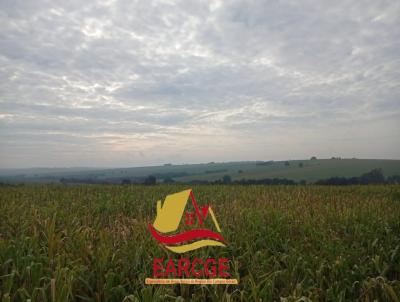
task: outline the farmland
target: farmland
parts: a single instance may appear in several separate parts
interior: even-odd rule
[[[152,262],[154,257],[175,258],[180,257],[162,248],[151,237],[146,225],[155,218],[155,202],[167,195],[188,188],[180,184],[151,186],[133,185],[46,185],[0,186],[0,294],[3,301],[115,301],[294,301],[400,301],[400,187],[393,185],[331,187],[327,186],[245,186],[201,185],[192,187],[199,202],[212,204],[224,236],[230,243],[225,247],[207,247],[189,253],[186,257],[225,257],[230,259],[232,277],[239,279],[239,285],[158,285],[146,286],[143,281],[152,274]]]
[[[141,183],[148,175],[154,175],[158,182],[163,182],[167,179],[171,179],[176,182],[184,183],[200,181],[213,181],[221,179],[224,175],[229,175],[232,180],[274,178],[283,178],[298,181],[304,180],[308,183],[312,183],[318,180],[333,177],[357,177],[374,169],[381,169],[386,177],[400,174],[400,160],[364,159],[306,159],[304,160],[272,161],[254,161],[232,162],[192,164],[181,164],[177,165],[169,164],[158,166],[104,169],[75,168],[29,169],[0,170],[0,182],[13,183],[58,183],[66,180],[71,183],[110,183],[119,184],[124,180]]]

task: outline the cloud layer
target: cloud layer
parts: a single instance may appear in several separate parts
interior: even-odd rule
[[[400,158],[400,3],[395,1],[215,1],[131,1],[23,1],[9,0],[0,2],[0,167],[65,166],[131,166],[148,164],[240,160],[305,158],[315,155],[321,157],[339,156],[375,158]]]

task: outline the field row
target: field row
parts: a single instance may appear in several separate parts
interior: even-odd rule
[[[199,203],[211,203],[225,237],[229,243],[226,247],[207,247],[189,253],[184,257],[215,258],[229,258],[232,277],[239,279],[239,285],[145,285],[145,279],[152,276],[152,258],[177,258],[181,257],[160,247],[150,235],[147,225],[155,219],[156,201],[187,188],[180,185],[160,185],[148,187],[139,185],[121,186],[99,185],[66,186],[56,185],[0,187],[0,294],[3,301],[121,301],[180,301],[184,300],[203,301],[313,301],[400,301],[400,186],[357,186],[339,187],[297,186],[194,186],[193,190]]]

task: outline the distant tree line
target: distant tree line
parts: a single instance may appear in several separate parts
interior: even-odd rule
[[[59,179],[59,182],[63,184],[72,184],[76,183],[87,184],[108,184],[109,182],[105,180],[100,180],[96,178],[85,177],[83,178],[67,177],[63,177]]]
[[[348,178],[344,177],[332,177],[327,179],[319,180],[314,184],[321,185],[356,185],[379,184],[400,184],[400,175],[396,175],[385,178],[383,174],[382,169],[374,169],[369,172],[365,173],[358,177],[352,177]]]
[[[400,175],[396,175],[385,178],[381,169],[374,169],[369,172],[365,173],[358,177],[352,177],[348,178],[344,177],[333,177],[316,181],[314,184],[319,185],[357,185],[380,184],[400,184]],[[214,181],[198,180],[191,181],[190,184],[227,184],[250,185],[258,184],[273,185],[304,185],[308,183],[304,180],[296,181],[290,179],[282,178],[275,178],[253,179],[246,179],[236,180],[232,181],[230,175],[226,175],[222,178]]]
[[[272,185],[293,185],[298,184],[293,180],[282,178],[276,178],[252,179],[248,179],[232,180],[230,175],[225,175],[220,179],[212,181],[202,180],[194,180],[189,182],[189,184],[226,184],[247,185],[261,184]]]
[[[168,173],[160,175],[161,174],[150,175],[146,177],[101,180],[94,178],[61,178],[59,181],[64,184],[76,183],[91,184],[114,184],[119,183],[123,185],[135,184],[154,185],[158,183],[175,183],[174,177],[186,176],[185,173]],[[314,184],[319,185],[357,185],[380,184],[400,184],[400,175],[396,175],[385,178],[381,169],[374,169],[369,172],[365,173],[358,177],[332,177],[316,181]],[[291,179],[281,178],[246,179],[232,180],[231,175],[225,175],[220,179],[211,181],[205,180],[194,180],[186,182],[188,184],[225,184],[248,185],[304,185],[308,183],[304,180],[296,181]]]

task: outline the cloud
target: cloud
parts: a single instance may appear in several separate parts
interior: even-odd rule
[[[399,98],[400,4],[392,1],[338,1],[330,3],[318,1],[147,1],[40,1],[33,2],[19,1],[2,1],[0,5],[0,167],[53,166],[124,166],[172,162],[198,162],[214,160],[242,160],[299,158],[314,155],[322,157],[339,156],[385,158],[400,158],[400,107]],[[365,137],[380,144],[372,147],[365,143]]]

